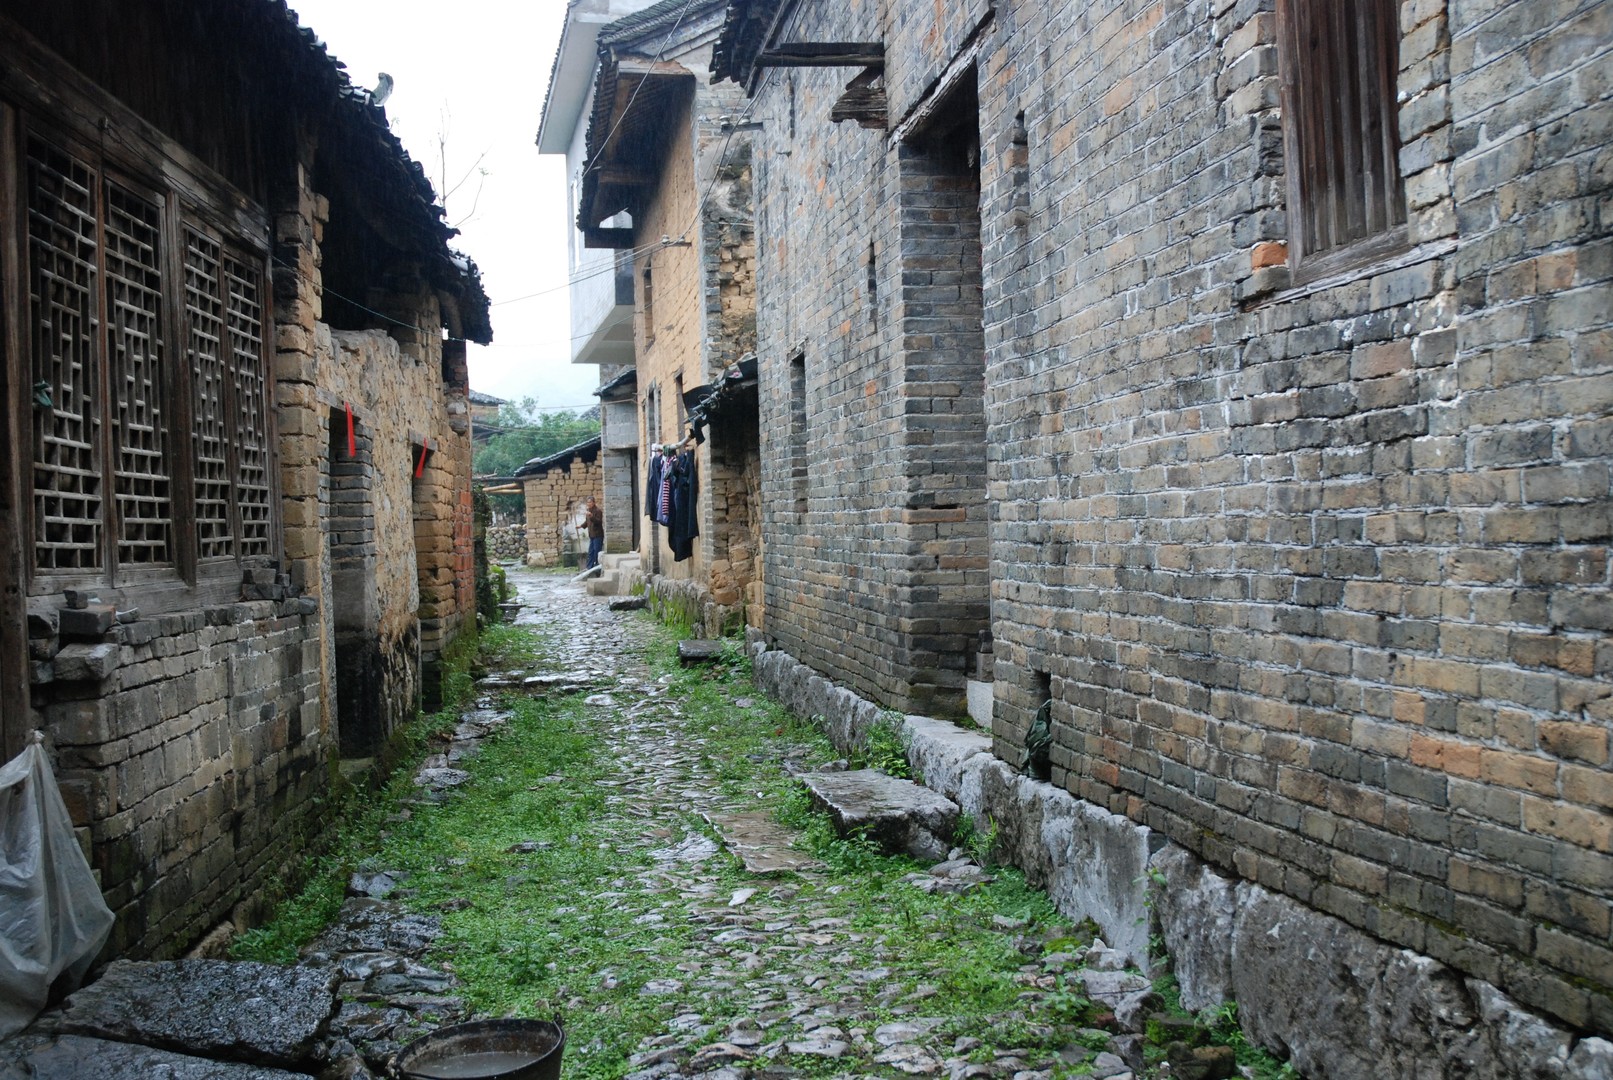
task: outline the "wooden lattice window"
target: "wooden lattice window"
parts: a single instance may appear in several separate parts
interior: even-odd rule
[[[169,565],[173,564],[171,487],[162,329],[163,281],[160,263],[160,212],[158,203],[108,181],[104,214],[106,305],[108,329],[107,359],[116,462],[114,476],[119,565]]]
[[[235,408],[234,444],[237,455],[236,482],[240,521],[241,555],[248,557],[271,554],[271,519],[270,452],[264,401],[266,382],[263,360],[263,305],[261,268],[253,263],[227,255],[225,261],[226,295],[230,345],[230,376]]]
[[[199,558],[206,559],[235,555],[235,540],[230,509],[229,412],[226,397],[227,372],[224,355],[224,307],[221,294],[222,244],[192,227],[185,228],[185,312],[188,329],[188,350],[192,380],[195,510]]]
[[[29,128],[20,201],[26,210],[33,452],[30,522],[35,570],[55,576],[35,583],[34,592],[90,581],[121,586],[191,577],[199,564],[273,556],[275,548],[272,448],[265,361],[267,306],[264,262],[247,240],[208,224],[214,212],[177,191],[143,186],[123,175],[126,167],[80,145]],[[228,580],[232,571],[219,570],[208,580]]]
[[[28,139],[26,168],[33,387],[51,404],[33,409],[33,546],[36,566],[50,570],[93,570],[102,567],[103,493],[99,405],[101,397],[95,363],[99,291],[96,195],[100,184],[97,169],[78,157],[36,138]]]
[[[1305,280],[1372,261],[1406,245],[1406,206],[1398,162],[1397,88],[1399,44],[1398,0],[1362,0],[1347,4],[1329,0],[1278,0],[1277,13],[1289,199],[1290,250],[1296,279]]]

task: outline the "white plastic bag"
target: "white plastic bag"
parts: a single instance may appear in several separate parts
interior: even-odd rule
[[[76,987],[104,946],[114,921],[74,834],[73,826],[38,736],[19,756],[0,768],[0,1039],[25,1028],[45,1005],[52,985],[65,974],[65,986]]]

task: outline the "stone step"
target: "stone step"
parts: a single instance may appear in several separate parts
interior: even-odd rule
[[[944,860],[955,834],[960,808],[953,801],[921,785],[870,769],[848,771],[800,774],[797,778],[807,789],[814,802],[828,812],[842,836],[860,832],[869,835],[887,854],[905,853],[926,861]]]
[[[585,589],[588,594],[594,596],[612,596],[619,595],[621,590],[621,578],[616,571],[608,571],[601,568],[597,576],[585,583]]]
[[[677,650],[679,662],[683,666],[693,666],[698,664],[715,662],[723,654],[724,644],[720,639],[687,639],[679,641]]]

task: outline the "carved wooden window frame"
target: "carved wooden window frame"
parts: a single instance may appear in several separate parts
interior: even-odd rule
[[[271,403],[273,315],[267,214],[194,158],[71,70],[45,59],[37,70],[0,75],[0,251],[5,253],[3,305],[22,316],[8,331],[9,375],[21,453],[15,467],[26,594],[43,597],[73,587],[101,593],[106,600],[158,611],[237,598],[242,566],[271,563],[281,555],[277,456]],[[77,162],[88,182],[75,209],[84,243],[83,385],[72,396],[85,411],[85,455],[98,500],[92,514],[44,520],[63,470],[41,459],[44,433],[55,433],[61,366],[48,339],[58,320],[37,315],[58,285],[44,262],[53,249],[36,159],[49,154]],[[212,419],[228,431],[221,476],[198,477],[201,415],[189,291],[198,282],[185,243],[200,234],[216,245],[222,371],[229,384],[218,396],[226,415]],[[222,496],[227,539],[203,535],[198,518],[198,490]],[[60,539],[77,528],[76,556],[59,559]],[[125,407],[137,397],[115,389],[113,379],[142,389],[139,409]]]

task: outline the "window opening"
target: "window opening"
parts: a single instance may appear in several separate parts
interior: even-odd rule
[[[794,354],[789,360],[789,379],[790,413],[789,422],[790,476],[794,513],[805,514],[808,506],[808,478],[806,376],[805,355],[803,351]]]
[[[1405,244],[1406,205],[1398,164],[1399,143],[1396,92],[1398,75],[1399,25],[1398,0],[1365,0],[1351,5],[1322,0],[1279,0],[1277,7],[1283,119],[1287,164],[1291,256],[1296,279],[1307,279],[1382,257]]]
[[[32,563],[38,571],[81,582],[88,575],[108,585],[155,580],[150,573],[133,580],[123,572],[167,570],[190,578],[195,563],[274,554],[273,459],[265,399],[263,262],[191,217],[199,208],[181,204],[177,228],[167,227],[174,195],[108,174],[92,151],[32,130],[26,137],[22,199],[27,215],[32,411]],[[190,436],[174,429],[182,383],[174,379],[180,363],[188,366]],[[35,584],[36,592],[62,587],[60,578]],[[187,477],[186,491],[176,489],[176,476]],[[165,249],[171,236],[180,250]]]

